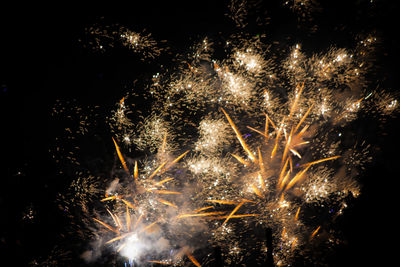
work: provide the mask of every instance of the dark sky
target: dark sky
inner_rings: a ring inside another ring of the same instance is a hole
[[[200,37],[231,33],[235,31],[234,24],[223,14],[228,12],[226,1],[166,1],[159,3],[150,1],[134,6],[115,5],[111,7],[95,5],[91,8],[70,4],[58,7],[36,4],[0,8],[0,87],[1,147],[2,151],[0,209],[1,215],[0,250],[10,255],[16,265],[25,266],[31,259],[45,256],[56,242],[54,236],[62,227],[62,218],[57,217],[57,208],[54,202],[57,192],[62,191],[67,182],[54,178],[58,168],[47,153],[56,133],[49,112],[57,99],[68,100],[76,99],[84,105],[113,105],[129,87],[131,80],[153,73],[155,67],[138,61],[117,52],[96,54],[86,49],[77,41],[85,35],[84,28],[96,23],[109,24],[117,23],[133,30],[147,29],[158,40],[168,40],[172,52],[184,49]],[[355,34],[376,31],[382,42],[378,61],[382,78],[381,85],[394,91],[398,90],[398,30],[394,26],[398,20],[399,10],[395,1],[378,1],[372,5],[367,1],[332,1],[322,4],[323,11],[317,13],[313,23],[319,25],[319,31],[311,34],[306,26],[298,28],[294,14],[278,5],[279,1],[261,2],[259,10],[251,10],[249,17],[250,25],[243,30],[255,34],[266,31],[273,41],[288,36],[318,50],[333,44],[348,46]],[[386,124],[385,136],[380,134],[375,136],[372,129],[368,132],[369,138],[381,147],[363,179],[364,193],[349,208],[339,225],[348,241],[348,246],[338,251],[332,259],[332,266],[361,266],[375,260],[396,258],[388,249],[387,239],[398,233],[394,207],[398,202],[393,184],[399,177],[397,166],[399,161],[398,118]],[[260,27],[250,22],[262,13],[271,18],[269,24]],[[32,224],[21,219],[30,206],[35,212],[35,219]]]

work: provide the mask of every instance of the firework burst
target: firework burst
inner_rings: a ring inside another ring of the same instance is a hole
[[[370,161],[369,146],[361,137],[350,142],[347,137],[359,115],[390,116],[396,113],[398,102],[396,96],[370,89],[371,82],[367,78],[372,69],[372,54],[379,39],[371,35],[355,43],[354,48],[328,47],[324,52],[306,53],[300,43],[286,48],[284,52],[275,50],[262,34],[252,37],[242,34],[233,34],[223,42],[219,40],[214,41],[225,50],[225,59],[214,55],[214,44],[210,38],[205,38],[193,45],[188,53],[177,56],[174,67],[155,74],[141,96],[135,92],[128,92],[118,103],[107,119],[115,155],[115,166],[107,187],[99,178],[89,177],[95,182],[79,179],[70,186],[78,188],[73,196],[84,206],[85,224],[90,225],[91,233],[102,244],[98,247],[107,247],[118,253],[132,265],[150,263],[183,265],[189,262],[197,267],[210,262],[212,256],[208,247],[220,247],[226,265],[246,263],[246,255],[257,255],[260,262],[269,252],[266,239],[258,240],[255,232],[260,227],[272,231],[273,260],[278,267],[292,264],[296,257],[310,254],[314,243],[327,248],[336,240],[336,233],[331,230],[332,221],[342,214],[348,200],[360,196],[360,186],[357,179],[366,162]],[[89,31],[99,43],[100,37],[117,40],[145,59],[158,57],[162,50],[152,49],[158,45],[149,34],[136,33],[119,26],[111,35],[94,28]],[[314,1],[287,1],[294,11],[302,10],[308,14]],[[151,107],[142,112],[134,111],[139,96],[151,102]],[[229,7],[239,12],[244,7],[234,0]],[[245,25],[243,18],[237,15],[235,22],[242,29]],[[89,200],[97,203],[95,209],[87,208]]]

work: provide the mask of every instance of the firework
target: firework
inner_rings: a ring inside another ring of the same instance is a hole
[[[226,264],[246,262],[245,256],[253,253],[262,258],[267,254],[267,240],[251,240],[255,235],[251,231],[261,226],[272,230],[273,261],[280,267],[291,264],[296,256],[309,254],[311,245],[316,242],[329,246],[336,234],[330,230],[331,224],[347,205],[346,201],[361,194],[357,176],[370,157],[368,153],[370,146],[361,139],[350,144],[344,138],[360,114],[389,116],[395,114],[399,104],[396,96],[371,90],[367,77],[372,69],[371,56],[378,38],[369,36],[355,45],[353,49],[330,46],[324,52],[306,53],[300,43],[287,48],[284,53],[271,50],[271,45],[262,41],[263,36],[250,37],[234,34],[224,42],[225,58],[214,57],[213,42],[208,38],[201,39],[186,55],[178,55],[175,68],[154,74],[144,98],[152,100],[151,108],[142,112],[134,111],[137,94],[129,91],[118,103],[107,119],[115,155],[115,165],[107,186],[101,189],[99,178],[92,184],[88,183],[93,177],[84,180],[78,179],[72,186],[82,188],[75,192],[74,199],[79,199],[89,220],[85,220],[103,247],[111,248],[132,263],[151,263],[181,265],[189,262],[199,267],[211,257],[195,252],[219,245]],[[143,54],[143,58],[154,58],[158,56],[157,44],[150,35],[136,33],[120,27],[113,36],[135,52]],[[241,29],[246,25],[241,15],[245,7],[233,0],[229,8],[235,11],[234,21]],[[287,1],[294,11],[310,13],[314,1]],[[327,210],[325,220],[309,220],[309,214],[315,214],[321,210]],[[97,202],[96,210],[88,208],[88,200]],[[102,36],[101,31],[92,29],[91,34]],[[143,157],[136,157],[135,152],[142,153]]]

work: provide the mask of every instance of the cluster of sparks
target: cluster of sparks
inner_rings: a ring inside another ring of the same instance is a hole
[[[141,130],[134,129],[135,125],[128,117],[124,98],[119,102],[113,120],[120,130],[113,130],[116,137],[113,141],[125,178],[129,180],[128,184],[117,182],[121,187],[110,186],[101,202],[115,202],[113,211],[107,209],[111,222],[96,218],[92,218],[103,229],[114,234],[104,245],[118,244],[115,249],[132,261],[140,262],[145,256],[147,262],[180,265],[184,260],[184,254],[195,266],[201,266],[192,253],[198,246],[191,243],[190,239],[204,229],[210,230],[205,240],[221,246],[228,263],[238,259],[234,257],[247,249],[241,246],[241,227],[236,224],[260,224],[273,229],[275,249],[273,255],[277,266],[290,264],[293,255],[300,252],[322,232],[329,233],[329,223],[314,224],[302,222],[303,211],[310,209],[310,203],[331,209],[332,217],[342,214],[346,196],[358,197],[360,187],[350,173],[337,170],[352,158],[345,153],[346,148],[340,144],[341,137],[347,123],[355,120],[362,107],[374,103],[377,110],[384,114],[389,110],[395,110],[398,101],[386,94],[377,100],[370,101],[375,93],[364,87],[366,83],[362,75],[368,71],[362,57],[354,58],[356,54],[363,55],[363,50],[356,50],[352,53],[344,49],[331,48],[327,53],[308,57],[300,51],[300,45],[295,45],[279,68],[265,60],[264,51],[258,52],[257,41],[240,42],[248,47],[234,47],[232,57],[221,62],[211,59],[209,40],[205,39],[194,50],[192,61],[168,78],[157,75],[149,89],[155,100],[157,108],[141,123]],[[155,152],[153,160],[127,162],[119,146],[123,142],[126,148],[136,143],[137,148]],[[278,84],[288,86],[286,104],[275,90]],[[177,156],[172,156],[183,146],[189,149]],[[283,75],[278,73],[277,69],[284,70]],[[193,231],[186,234],[178,231]],[[178,243],[180,248],[172,250]],[[195,224],[200,230],[192,229]],[[150,259],[162,256],[167,258]]]
[[[207,248],[207,244],[220,247],[226,264],[245,262],[244,254],[256,249],[261,258],[267,254],[266,240],[255,240],[251,249],[244,239],[245,234],[257,224],[273,230],[273,258],[277,266],[289,266],[297,255],[305,255],[312,242],[333,244],[336,237],[329,228],[332,221],[343,212],[348,198],[357,197],[360,192],[356,173],[369,158],[367,148],[357,153],[357,142],[364,144],[362,137],[356,137],[355,143],[342,142],[349,129],[348,124],[355,121],[360,113],[390,116],[398,109],[398,100],[390,93],[372,90],[366,76],[371,69],[371,58],[377,39],[371,35],[362,39],[351,49],[331,47],[327,51],[309,55],[302,51],[301,44],[295,44],[283,53],[270,52],[275,48],[262,42],[264,36],[248,37],[234,35],[225,43],[226,59],[215,59],[213,53],[213,44],[207,37],[194,46],[189,54],[177,56],[181,61],[174,69],[155,74],[143,97],[153,102],[148,116],[134,117],[127,103],[137,96],[135,92],[130,92],[116,104],[117,108],[108,119],[118,166],[114,179],[102,190],[99,184],[85,184],[93,193],[89,197],[92,201],[99,191],[104,196],[97,201],[104,205],[103,212],[84,211],[92,217],[88,224],[95,225],[95,234],[105,247],[110,247],[128,259],[131,265],[143,263],[155,263],[178,266],[190,262],[197,267],[208,263],[210,255],[197,257],[196,251]],[[112,34],[136,53],[144,53],[143,58],[157,57],[156,43],[150,36],[120,29]],[[309,214],[316,216],[314,207],[326,210],[325,220],[310,221]],[[287,1],[294,9],[310,5],[314,1]],[[133,151],[147,152],[146,157],[135,161]],[[89,31],[98,36],[111,36],[94,28]],[[233,0],[231,8],[236,8],[237,2]]]

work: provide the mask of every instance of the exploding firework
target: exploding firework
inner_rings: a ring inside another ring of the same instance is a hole
[[[331,46],[323,52],[313,53],[302,52],[302,44],[295,44],[279,55],[262,36],[249,37],[243,34],[234,34],[224,42],[225,58],[214,56],[214,43],[208,37],[193,45],[189,53],[178,56],[174,68],[154,75],[143,96],[130,92],[116,104],[116,108],[106,120],[116,156],[112,177],[105,183],[91,175],[75,181],[71,186],[74,198],[62,197],[63,202],[79,202],[85,215],[85,222],[92,237],[98,241],[94,249],[108,248],[125,258],[131,265],[150,263],[181,265],[190,262],[196,266],[212,261],[209,247],[219,247],[226,265],[246,263],[246,255],[258,255],[259,262],[270,252],[266,240],[257,240],[254,230],[258,227],[272,230],[272,257],[277,266],[291,265],[297,257],[312,253],[313,244],[329,248],[337,238],[330,228],[336,217],[342,214],[348,200],[360,196],[358,174],[369,159],[368,146],[361,138],[350,142],[351,128],[360,114],[389,116],[395,114],[398,104],[395,96],[370,89],[367,77],[372,67],[371,58],[377,38],[370,35],[355,44],[352,49]],[[158,45],[150,36],[120,28],[111,35],[92,28],[90,34],[119,41],[136,53],[142,53],[144,59],[158,57],[161,51],[153,48]],[[151,100],[152,106],[135,117],[134,105],[139,96]],[[308,5],[314,1],[293,1],[293,10]],[[237,10],[244,8],[234,0],[229,8]],[[237,17],[236,23],[244,27],[242,17]],[[89,200],[96,203],[96,208],[90,208]],[[135,156],[135,151],[146,155],[139,158]]]

